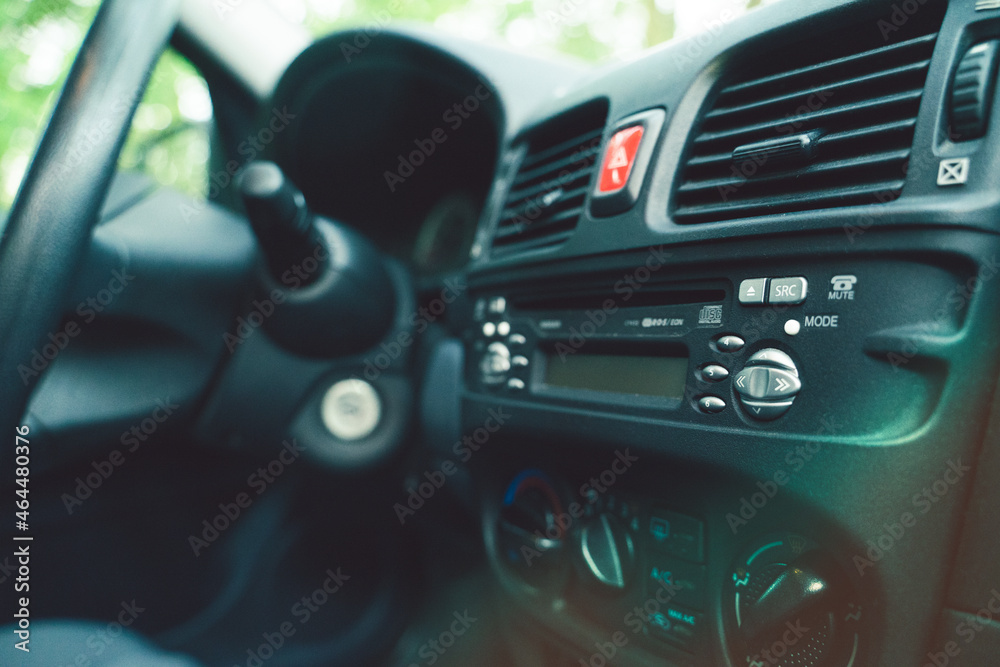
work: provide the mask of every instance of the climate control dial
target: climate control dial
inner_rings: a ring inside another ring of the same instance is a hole
[[[510,570],[516,572],[527,582],[535,586],[556,585],[567,564],[564,546],[567,536],[566,515],[560,486],[539,469],[528,469],[523,471],[512,480],[505,491],[499,510],[496,527],[497,549],[502,560]]]
[[[781,667],[843,667],[860,664],[860,630],[864,608],[852,583],[836,561],[812,541],[799,534],[774,535],[751,548],[736,563],[727,586],[729,593],[727,621],[729,642],[735,663],[755,667],[774,665]]]
[[[581,556],[590,573],[603,588],[613,591],[624,590],[632,580],[635,563],[635,547],[633,539],[627,526],[616,516],[609,512],[603,512],[592,519],[583,527],[580,537]]]

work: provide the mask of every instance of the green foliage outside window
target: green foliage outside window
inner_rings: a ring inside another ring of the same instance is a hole
[[[724,12],[741,11],[758,4],[760,0],[621,0],[604,2],[587,0],[270,0],[273,7],[289,21],[303,24],[314,36],[347,27],[378,26],[399,22],[420,22],[476,40],[499,42],[534,54],[569,57],[588,62],[633,58],[645,48],[672,38],[682,13],[675,11],[675,3],[701,12],[704,17],[687,15],[694,29]],[[98,0],[0,0],[0,212],[9,208],[79,45],[97,10]],[[119,167],[145,171],[160,183],[198,197],[206,195],[212,107],[204,81],[184,58],[169,49],[159,62],[137,113]],[[224,0],[201,0],[233,5],[231,11],[241,11],[240,5]]]

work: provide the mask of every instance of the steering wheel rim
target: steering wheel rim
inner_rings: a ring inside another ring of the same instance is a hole
[[[58,326],[71,279],[86,256],[90,235],[115,173],[116,163],[134,114],[157,61],[178,22],[180,0],[105,0],[99,9],[71,69],[50,120],[12,206],[0,242],[0,435],[13,441],[14,429],[23,415],[39,374],[30,372],[33,353],[44,348]],[[5,443],[0,460],[8,460],[13,449]]]

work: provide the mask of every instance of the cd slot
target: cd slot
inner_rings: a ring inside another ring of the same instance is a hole
[[[601,309],[609,299],[621,301],[620,305],[630,308],[696,304],[722,302],[726,297],[726,290],[718,288],[676,289],[656,290],[650,289],[629,292],[627,300],[620,294],[613,291],[599,291],[539,296],[512,296],[511,301],[514,309],[522,312],[539,311],[576,310]]]

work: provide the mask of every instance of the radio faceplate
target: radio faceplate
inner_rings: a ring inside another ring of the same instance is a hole
[[[681,411],[688,405],[704,415],[717,415],[729,408],[731,398],[711,389],[722,388],[734,373],[737,396],[753,420],[771,420],[783,415],[802,386],[795,363],[786,352],[768,347],[752,355],[743,371],[736,367],[736,355],[746,347],[746,340],[725,326],[735,305],[729,281],[716,281],[696,287],[650,290],[630,304],[636,293],[623,292],[618,298],[597,292],[552,298],[517,299],[499,296],[478,299],[474,316],[479,328],[472,344],[478,364],[471,379],[480,390],[510,395],[527,394],[556,399]],[[774,282],[798,281],[805,285],[803,277]]]
[[[594,294],[566,300],[578,309],[553,308],[546,302],[509,302],[504,296],[478,300],[476,308],[477,334],[473,344],[478,360],[478,374],[472,379],[481,389],[514,394],[527,392],[544,395],[666,407],[675,407],[684,399],[690,347],[698,341],[708,344],[722,326],[724,310],[729,307],[729,294],[722,289],[661,292],[645,300],[663,300],[669,304],[620,307],[615,299]],[[714,300],[708,303],[684,303],[709,296]],[[662,374],[662,382],[657,382],[657,374]]]
[[[839,416],[842,428],[869,435],[886,429],[885,414],[893,414],[896,432],[914,429],[932,413],[945,379],[945,369],[925,361],[919,353],[908,356],[904,331],[955,333],[961,328],[965,310],[948,305],[966,278],[952,267],[909,261],[857,260],[850,264],[816,258],[805,271],[800,264],[776,265],[763,270],[746,269],[726,276],[692,275],[686,283],[652,282],[636,290],[620,282],[579,282],[579,287],[545,291],[514,288],[477,295],[469,338],[470,353],[466,381],[473,392],[541,404],[611,411],[678,422],[725,427],[778,428],[784,431],[815,435]],[[910,284],[923,285],[920,293],[892,288]]]

